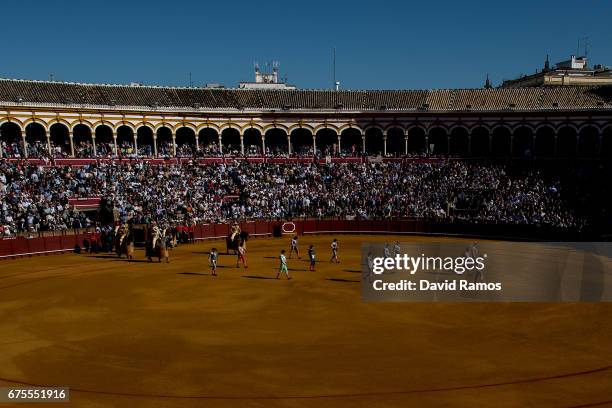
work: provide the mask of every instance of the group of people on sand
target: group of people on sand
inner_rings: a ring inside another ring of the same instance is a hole
[[[279,267],[276,275],[276,279],[280,279],[281,274],[284,274],[287,279],[291,279],[289,272],[287,259],[290,259],[294,253],[298,259],[301,259],[300,252],[298,245],[298,236],[296,235],[291,240],[288,258],[286,254],[286,250],[282,249],[278,257],[279,261]],[[213,276],[217,276],[217,265],[219,254],[217,248],[213,247],[209,253],[208,259],[212,277]],[[246,247],[243,242],[238,248],[237,253],[236,251],[237,257],[236,267],[239,269],[241,262],[244,268],[248,268],[246,256]],[[316,252],[314,245],[310,244],[308,249],[309,271],[315,271],[316,259]],[[331,243],[332,256],[328,262],[335,263],[339,263],[340,261],[338,255],[339,244],[337,239],[335,237]]]

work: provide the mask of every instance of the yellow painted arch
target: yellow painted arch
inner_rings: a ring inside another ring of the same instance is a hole
[[[306,129],[313,133],[313,129],[314,129],[311,125],[305,124],[295,124],[288,127],[287,132],[290,134],[294,131],[298,129]]]

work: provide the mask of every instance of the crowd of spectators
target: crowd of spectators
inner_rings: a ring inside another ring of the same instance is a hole
[[[69,199],[99,197],[112,209],[114,221],[145,223],[155,220],[166,225],[175,223],[188,224],[211,222],[225,222],[235,219],[294,219],[304,217],[329,217],[371,219],[414,217],[429,219],[457,219],[478,223],[519,224],[538,225],[566,228],[581,228],[581,221],[564,199],[569,192],[563,190],[561,183],[532,170],[513,174],[504,166],[456,161],[391,163],[277,164],[256,164],[243,162],[202,166],[190,161],[182,164],[152,164],[138,159],[129,163],[103,162],[82,166],[43,166],[0,160],[0,224],[4,235],[50,230],[62,230],[92,226],[99,218],[96,214],[77,211],[70,205]]]

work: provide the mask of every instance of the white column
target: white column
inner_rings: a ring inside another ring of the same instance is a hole
[[[173,157],[176,157],[177,153],[176,155],[176,135],[173,131],[172,136],[172,141],[173,153]]]
[[[71,153],[71,157],[73,158],[75,157],[74,144],[74,136],[72,131],[69,131],[69,137]]]
[[[265,134],[263,134],[262,137],[262,154],[265,158],[266,154],[266,149],[265,138]]]
[[[386,156],[387,152],[387,134],[385,131],[383,134],[383,156]]]
[[[118,152],[117,137],[118,136],[116,131],[113,131],[113,135],[114,153],[115,156],[118,156]]]
[[[223,151],[222,138],[222,132],[223,131],[219,132],[218,136],[219,142],[219,151],[222,155]]]
[[[28,158],[27,144],[25,130],[24,133],[22,137],[22,142],[24,153],[24,157],[27,158]]]
[[[156,158],[158,157],[157,140],[157,135],[155,134],[153,134],[153,143],[154,157]]]
[[[287,134],[288,150],[288,154],[290,157],[292,153],[291,142],[291,138],[290,134]]]
[[[243,133],[240,133],[240,141],[241,153],[244,157],[245,152],[244,147],[244,137]]]
[[[96,143],[96,138],[95,134],[92,133],[92,138],[93,154],[95,158],[97,156]]]
[[[47,130],[45,130],[45,135],[47,142],[47,147],[49,155],[53,154],[52,153],[51,142],[50,136],[50,132]],[[25,142],[25,139],[24,140]]]
[[[365,154],[366,152],[366,138],[365,134],[362,134],[362,153]]]
[[[195,132],[195,141],[196,151],[199,150],[199,133],[197,131],[193,131]]]
[[[138,148],[137,135],[137,131],[134,131],[133,135],[134,137],[134,143],[135,153],[136,157],[139,157]]]
[[[338,136],[338,148],[337,150],[338,156],[341,156],[341,136],[340,134],[336,135]]]
[[[405,156],[409,155],[408,154],[408,135],[406,132],[405,137]]]

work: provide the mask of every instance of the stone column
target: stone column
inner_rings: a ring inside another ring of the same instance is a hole
[[[385,131],[383,134],[383,156],[385,157],[387,154],[387,134]]]
[[[22,144],[24,153],[24,157],[27,158],[28,158],[27,144],[26,137],[26,133],[24,130],[24,134],[22,136]]]
[[[223,153],[222,136],[222,132],[223,131],[219,132],[218,136],[219,142],[219,151],[221,155]]]
[[[69,139],[70,143],[71,157],[73,158],[75,157],[74,144],[74,136],[72,131],[69,131]]]
[[[95,158],[97,156],[96,143],[96,138],[95,134],[92,133],[92,138],[93,154]]]
[[[244,135],[241,131],[240,136],[240,143],[241,153],[244,157],[245,154],[244,143]]]
[[[287,134],[288,151],[288,155],[291,156],[292,152],[291,143],[291,138],[290,134]]]
[[[118,156],[118,149],[117,138],[118,136],[116,131],[113,131],[113,141],[114,155],[117,156]]]
[[[468,133],[468,156],[471,156],[472,154],[472,137],[471,133]]]
[[[176,152],[177,148],[176,143],[176,133],[174,132],[172,132],[172,143],[173,153],[173,157],[176,157],[177,153]]]
[[[153,136],[153,145],[154,157],[157,158],[158,156],[157,140],[157,136],[155,133]]]
[[[364,133],[362,136],[362,153],[365,154],[366,152],[366,137]]]
[[[338,156],[341,156],[341,134],[339,134],[337,135],[338,139],[338,143],[337,150]]]
[[[45,130],[45,135],[47,142],[47,147],[49,155],[52,155],[52,151],[51,144],[50,134],[49,130]],[[24,138],[24,143],[25,141],[25,136]]]
[[[199,150],[199,132],[195,131],[194,130],[195,134],[195,141],[196,151]]]
[[[138,148],[137,135],[137,131],[135,131],[133,132],[134,140],[134,146],[136,157],[139,157]]]
[[[262,134],[262,154],[265,158],[266,154],[266,149],[265,138],[265,134]]]
[[[408,154],[408,145],[409,139],[408,133],[409,132],[405,131],[405,137],[404,135],[405,143],[405,156],[409,155]]]
[[[598,143],[597,150],[598,156],[601,156],[602,152],[603,137],[603,133],[600,132],[598,138]]]
[[[317,157],[316,156],[316,148],[317,150],[316,141],[316,134],[313,134],[313,156]]]

